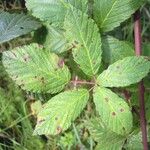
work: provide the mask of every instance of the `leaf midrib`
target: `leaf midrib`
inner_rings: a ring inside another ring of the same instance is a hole
[[[83,37],[81,33],[81,31],[76,19],[76,17],[73,10],[71,9],[73,16],[75,20],[76,25],[78,29],[79,33],[83,43],[88,57],[87,57],[90,63],[91,69],[91,70],[94,76],[94,69],[92,65],[92,63],[90,57],[89,51],[88,47],[87,47]],[[83,16],[84,18],[84,15]]]
[[[103,26],[103,25],[106,21],[112,11],[118,0],[115,0],[111,8],[108,12],[103,21],[101,24],[101,29]]]

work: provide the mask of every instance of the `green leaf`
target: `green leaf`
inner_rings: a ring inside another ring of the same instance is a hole
[[[52,52],[56,53],[58,54],[66,51],[72,48],[72,46],[67,43],[67,41],[64,35],[64,30],[62,30],[58,28],[54,27],[50,25],[45,26],[47,27],[48,32],[45,43],[44,42],[44,46]]]
[[[130,17],[144,2],[144,0],[111,0],[94,0],[94,17],[100,28],[103,32],[111,31],[111,30],[120,25],[120,23],[124,21]]]
[[[32,11],[32,15],[38,18],[43,21],[47,21],[51,23],[57,23],[59,24],[63,22],[65,16],[66,10],[64,6],[61,1],[62,0],[47,0],[43,1],[35,0],[26,0],[26,6],[29,11]]]
[[[97,26],[92,19],[88,18],[88,16],[80,11],[71,7],[70,10],[66,16],[64,27],[66,29],[65,36],[69,42],[73,45],[73,53],[74,59],[82,70],[83,70],[84,74],[85,72],[88,76],[92,76],[96,74],[97,73],[100,66],[101,60],[101,41],[99,31]]]
[[[67,84],[70,79],[70,75],[69,71],[67,67],[61,63],[61,59],[60,59],[54,54],[49,53],[48,51],[42,48],[37,44],[32,44],[30,45],[16,48],[15,50],[9,51],[3,53],[3,63],[6,69],[6,70],[9,74],[16,82],[16,83],[22,87],[22,89],[29,91],[37,92],[52,93],[56,93],[62,90],[66,84]]]
[[[20,36],[28,33],[40,27],[41,26],[39,22],[36,21],[36,20],[29,16],[23,14],[19,14],[13,13],[15,14],[10,14],[6,12],[2,11],[0,11],[0,44],[4,42],[8,41]]]
[[[68,8],[68,4],[70,4],[77,8],[78,9],[82,9],[83,11],[87,10],[87,0],[70,0],[69,2],[66,0],[48,0],[44,1],[34,0],[26,0],[26,6],[28,9],[28,10],[32,11],[32,15],[42,20],[43,21],[47,21],[56,25],[62,25],[64,21],[65,16]]]
[[[97,81],[100,86],[107,87],[122,87],[130,85],[138,82],[142,79],[148,74],[150,67],[150,62],[149,62],[141,56],[142,57],[130,56],[132,57],[127,57],[123,59],[116,62],[108,67],[108,69],[102,72],[98,77]]]
[[[140,131],[138,133],[136,130],[128,137],[127,142],[126,149],[129,150],[143,150],[142,137],[142,135]]]
[[[129,133],[131,131],[132,125],[132,114],[129,107],[125,101],[117,95],[110,90],[105,88],[97,87],[94,90],[94,102],[96,106],[96,110],[98,111],[100,116],[102,120],[109,130],[110,130],[118,134],[124,135]]]
[[[87,90],[85,89],[78,89],[80,90],[66,91],[57,95],[51,99],[45,104],[43,108],[38,115],[38,120],[34,133],[35,134],[43,135],[42,134],[48,135],[50,134],[55,135],[60,133],[64,131],[70,127],[72,122],[73,121],[77,118],[86,105],[87,102],[89,98],[89,94]]]
[[[104,62],[107,63],[111,64],[119,60],[124,58],[125,57],[130,56],[134,56],[134,48],[132,44],[126,41],[120,41],[117,39],[110,36],[106,36],[108,37],[104,37],[102,40],[102,42],[103,58]]]
[[[116,134],[116,133],[111,131],[107,129],[107,126],[103,124],[99,118],[93,118],[95,119],[91,119],[86,125],[86,126],[88,129],[91,135],[95,140],[98,143],[96,147],[97,150],[121,150],[125,141],[126,138],[124,136]]]

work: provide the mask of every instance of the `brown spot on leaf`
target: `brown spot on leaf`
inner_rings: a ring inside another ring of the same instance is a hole
[[[55,117],[56,122],[58,119],[58,117]]]
[[[117,66],[117,69],[120,69],[120,66]]]
[[[58,66],[59,68],[63,68],[64,66],[64,60],[62,59],[61,58],[58,62]]]
[[[62,132],[62,128],[59,126],[57,126],[57,134],[61,133]]]
[[[112,115],[115,116],[117,114],[114,112],[112,112]]]
[[[106,97],[105,100],[107,102],[110,100]]]
[[[121,107],[120,112],[123,112],[125,110],[122,108]]]
[[[40,124],[46,120],[44,119],[40,119],[42,120],[38,120],[37,124]]]
[[[26,54],[26,55],[23,56],[24,61],[27,62],[30,60],[30,56]]]

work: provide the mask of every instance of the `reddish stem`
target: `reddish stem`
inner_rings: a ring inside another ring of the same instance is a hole
[[[142,134],[142,138],[143,146],[144,150],[148,150],[147,134],[146,124],[145,109],[144,95],[145,89],[144,91],[144,86],[143,81],[141,81],[138,86],[139,93],[139,97],[140,111],[140,122]],[[142,46],[141,48],[142,43],[141,30],[140,15],[140,11],[138,10],[134,15],[134,29],[135,45],[135,52],[136,56],[140,56],[142,53]]]

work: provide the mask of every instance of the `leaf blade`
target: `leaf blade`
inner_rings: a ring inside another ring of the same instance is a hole
[[[88,101],[89,95],[88,91],[85,89],[79,89],[78,91],[76,90],[70,91],[66,91],[62,93],[61,93],[54,97],[44,105],[44,107],[38,115],[38,122],[35,129],[34,134],[40,134],[38,135],[44,134],[48,135],[49,134],[55,135],[60,133],[64,131],[70,127],[72,121],[74,121],[81,112],[86,105],[87,101]]]
[[[34,0],[27,0],[26,2],[26,6],[28,9],[28,10],[32,11],[32,15],[38,18],[43,21],[49,21],[47,22],[52,23],[57,26],[61,26],[63,24],[64,20],[67,10],[68,5],[72,5],[72,6],[77,8],[78,9],[83,10],[81,11],[86,12],[87,10],[87,0],[81,0],[83,1],[75,0],[70,0],[69,2],[66,0],[48,0],[44,1]]]
[[[91,135],[95,140],[98,144],[97,143],[96,150],[102,149],[100,150],[121,150],[125,141],[126,137],[121,135],[115,134],[117,133],[110,131],[112,130],[107,129],[107,126],[103,124],[100,118],[94,118],[87,122],[86,125]]]
[[[101,118],[105,125],[107,125],[107,128],[112,131],[116,133],[121,135],[125,135],[129,133],[131,131],[132,125],[132,114],[129,107],[125,101],[117,95],[110,90],[105,88],[97,87],[94,90],[94,102],[96,106],[96,110],[98,111]]]
[[[7,12],[5,12],[1,11],[0,14],[0,43],[6,42],[13,39],[14,38],[15,38],[28,33],[40,27],[41,26],[40,23],[31,17],[23,14],[10,14]]]
[[[107,70],[104,71],[98,76],[97,81],[100,86],[107,87],[122,87],[130,85],[138,82],[148,74],[150,68],[150,64],[145,58],[141,56],[140,57],[134,56],[130,56],[132,57],[127,57],[123,59],[116,62],[108,67]]]
[[[130,17],[144,2],[144,0],[133,0],[135,1],[127,0],[111,0],[113,1],[105,0],[94,0],[94,17],[96,21],[99,25],[100,29],[104,32],[106,32],[110,31],[116,27],[120,25],[120,23],[124,21]]]
[[[52,93],[56,93],[62,90],[67,83],[69,82],[70,78],[70,73],[67,67],[65,66],[60,66],[60,60],[57,56],[57,55],[49,53],[49,52],[38,46],[38,44],[32,44],[30,45],[18,48],[14,49],[16,50],[8,51],[3,53],[3,65],[5,66],[6,70],[11,77],[15,80],[18,85],[22,87],[22,89],[29,91],[37,92]]]
[[[64,24],[64,28],[66,29],[65,35],[70,43],[72,43],[74,47],[73,50],[73,54],[75,62],[77,63],[84,72],[85,73],[89,76],[92,76],[96,74],[97,73],[100,66],[101,60],[101,53],[102,55],[101,46],[101,40],[98,28],[97,27],[97,26],[92,19],[88,19],[88,16],[80,11],[72,8],[73,7],[71,7],[67,14],[66,19]]]

